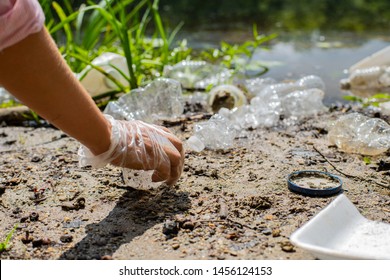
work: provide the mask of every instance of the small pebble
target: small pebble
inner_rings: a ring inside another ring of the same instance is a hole
[[[35,155],[31,158],[31,162],[40,162],[42,160],[41,157],[40,157],[36,155]]]
[[[183,222],[182,228],[185,229],[193,230],[195,226],[195,225],[192,221],[188,221],[184,223]]]
[[[30,221],[38,221],[39,217],[39,214],[35,212],[31,212],[33,213],[30,213],[29,217]]]
[[[163,228],[163,234],[168,235],[176,235],[178,233],[179,229],[178,225],[176,221],[168,220],[164,223]]]
[[[180,246],[181,245],[177,243],[173,243],[175,244],[172,244],[172,248],[175,250],[177,250]]]
[[[60,241],[64,243],[68,243],[72,242],[73,238],[73,236],[68,234],[65,234],[60,237]]]
[[[262,229],[262,233],[265,235],[271,235],[272,233],[272,231],[268,228],[267,228],[263,230]]]
[[[283,247],[282,245],[282,250],[286,252],[295,252],[294,246],[292,245],[284,245]]]
[[[279,237],[281,232],[281,230],[279,229],[276,229],[272,230],[272,236],[275,237]]]

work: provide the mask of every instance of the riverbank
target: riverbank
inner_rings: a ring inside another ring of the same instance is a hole
[[[361,155],[343,153],[327,142],[328,125],[343,114],[355,110],[350,106],[334,107],[328,112],[294,125],[246,131],[237,139],[233,148],[225,151],[215,151],[205,150],[200,153],[188,152],[182,177],[174,187],[163,187],[149,192],[134,189],[124,184],[119,168],[110,167],[94,170],[78,167],[77,156],[78,143],[54,128],[0,127],[1,181],[0,188],[0,235],[2,242],[13,227],[17,227],[10,243],[10,249],[1,253],[0,259],[313,259],[313,255],[289,243],[289,236],[331,202],[335,197],[320,198],[308,197],[288,191],[286,178],[290,172],[301,170],[316,170],[327,171],[339,176],[343,181],[343,192],[368,219],[390,223],[389,153],[371,158],[369,164],[365,163]],[[170,123],[170,127],[183,141],[192,135],[192,129],[197,118],[185,118]],[[379,168],[384,162],[388,168]]]

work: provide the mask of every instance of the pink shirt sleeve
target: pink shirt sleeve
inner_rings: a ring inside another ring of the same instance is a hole
[[[45,18],[42,10],[37,0],[0,0],[0,51],[17,43],[33,33],[39,32],[43,27]]]

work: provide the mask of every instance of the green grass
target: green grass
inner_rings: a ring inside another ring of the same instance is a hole
[[[201,59],[214,63],[218,63],[238,71],[245,71],[249,66],[256,69],[259,76],[269,70],[261,64],[250,63],[254,50],[275,37],[275,35],[266,36],[258,34],[255,25],[253,29],[253,39],[240,44],[230,44],[226,42],[222,42],[220,47],[215,49],[209,49],[195,55],[192,49],[188,47],[186,39],[176,42],[175,38],[184,23],[178,24],[174,29],[166,27],[159,11],[159,0],[103,0],[98,2],[87,0],[79,7],[75,8],[71,5],[72,1],[63,1],[39,0],[46,17],[46,26],[58,46],[61,53],[73,72],[80,73],[85,67],[89,66],[102,73],[116,85],[117,89],[103,94],[94,98],[97,103],[103,98],[115,99],[118,93],[128,92],[133,89],[146,84],[157,77],[162,76],[163,70],[166,65],[172,65],[187,59]],[[91,61],[104,52],[113,52],[125,56],[129,75],[119,71],[129,84],[122,84],[111,75],[99,67],[92,65]]]
[[[365,107],[371,106],[378,107],[381,103],[386,102],[390,102],[390,94],[386,93],[379,93],[367,98],[363,98],[355,96],[343,96],[343,100],[344,99],[348,101],[356,102],[362,104],[364,108]]]
[[[13,229],[9,232],[4,241],[0,243],[0,253],[4,251],[9,249],[10,247],[10,241],[17,227],[17,225],[15,225]]]

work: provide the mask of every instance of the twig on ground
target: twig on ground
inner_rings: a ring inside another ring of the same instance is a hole
[[[348,174],[345,173],[338,168],[331,162],[326,158],[324,154],[319,151],[314,145],[313,148],[327,163],[328,163],[338,172],[343,175],[350,178],[358,178],[358,176],[356,176]]]
[[[379,186],[390,189],[390,185],[386,185],[376,181],[372,179],[367,179],[362,177],[349,174],[346,173],[342,171],[338,168],[331,162],[327,159],[323,153],[321,153],[313,144],[313,149],[328,163],[338,172],[343,175],[349,178],[357,179],[363,181],[376,184]]]

